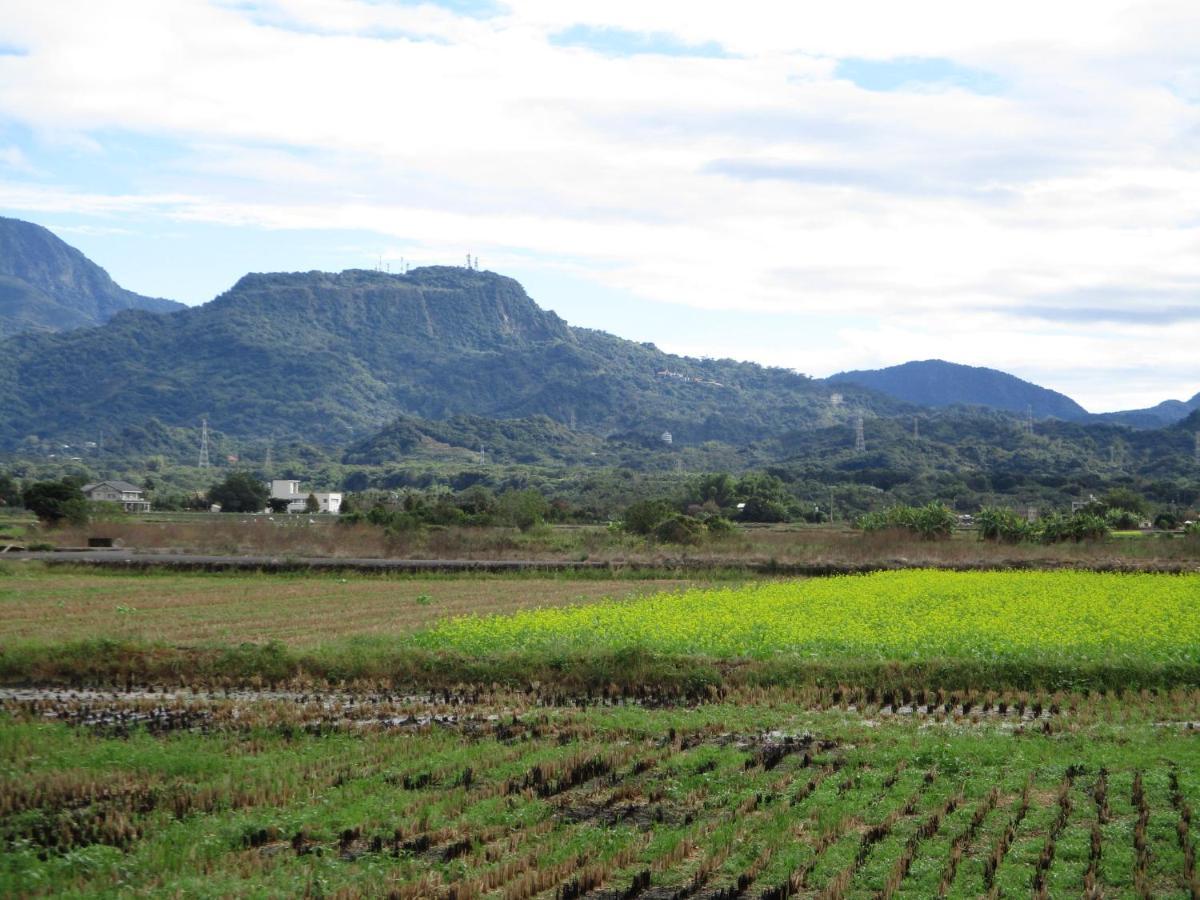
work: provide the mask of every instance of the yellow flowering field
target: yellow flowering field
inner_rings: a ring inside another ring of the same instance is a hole
[[[933,570],[912,570],[725,588],[667,592],[640,599],[519,612],[513,615],[454,618],[414,637],[419,645],[477,655],[614,651],[633,647],[664,654],[763,658],[784,653],[805,658],[848,657],[910,661],[926,659],[967,658],[981,661],[1029,658],[1106,662],[1200,663],[1200,575],[1110,574],[1075,571],[957,573]]]

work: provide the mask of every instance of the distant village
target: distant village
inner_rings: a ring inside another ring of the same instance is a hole
[[[342,492],[303,491],[300,480],[276,479],[270,481],[267,505],[261,512],[302,513],[326,513],[335,515],[340,513],[343,497]],[[81,490],[87,500],[119,504],[125,512],[142,513],[151,511],[151,502],[146,499],[144,489],[123,480],[104,480],[84,485]],[[212,512],[219,512],[221,508],[219,504],[212,504]],[[310,496],[315,503],[316,509],[311,508]]]

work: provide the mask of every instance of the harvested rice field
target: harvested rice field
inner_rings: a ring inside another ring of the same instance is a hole
[[[1059,699],[1063,706],[1017,712],[1018,697],[1008,697],[1002,717],[930,696],[899,710],[831,703],[821,710],[806,696],[778,689],[745,693],[715,704],[661,708],[621,701],[546,707],[526,693],[482,693],[426,697],[311,693],[221,697],[9,692],[3,697],[0,892],[6,895],[340,896],[548,898],[917,897],[1039,896],[1196,897],[1195,846],[1200,833],[1200,743],[1187,717],[1197,708],[1194,692]]]

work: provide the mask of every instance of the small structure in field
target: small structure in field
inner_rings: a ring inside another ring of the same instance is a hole
[[[119,503],[126,512],[148,512],[151,508],[150,502],[144,498],[144,490],[128,482],[117,480],[108,480],[99,482],[86,484],[80,489],[88,501]]]
[[[312,492],[301,490],[299,480],[275,479],[270,482],[270,501],[286,501],[286,511],[300,513],[313,510],[306,509],[309,496],[315,498],[319,512],[335,514],[339,513],[342,500],[342,492]]]

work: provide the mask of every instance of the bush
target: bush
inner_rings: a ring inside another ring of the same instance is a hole
[[[668,501],[660,499],[650,500],[637,501],[627,508],[623,517],[623,530],[632,534],[649,535],[654,533],[659,525],[677,513]]]
[[[703,540],[706,533],[705,524],[696,518],[684,514],[676,513],[661,522],[654,528],[654,537],[659,541],[664,543],[685,544],[695,544]]]
[[[1069,541],[1080,542],[1086,540],[1097,540],[1107,537],[1110,532],[1109,526],[1104,518],[1091,512],[1080,511],[1069,517],[1057,513],[1041,518],[1036,527],[1035,538],[1043,544],[1051,544]]]
[[[1179,527],[1179,520],[1177,516],[1169,512],[1165,512],[1157,515],[1153,521],[1153,528],[1161,530],[1173,530]]]
[[[986,540],[1014,544],[1031,539],[1033,528],[1026,520],[1010,508],[994,507],[986,507],[980,510],[976,518],[976,525],[980,540]]]
[[[1116,508],[1111,508],[1106,511],[1104,518],[1109,527],[1116,530],[1128,530],[1140,528],[1142,518],[1135,512],[1128,509]]]
[[[716,537],[722,537],[734,533],[737,529],[736,525],[728,519],[721,516],[713,516],[704,520],[704,524],[709,535]]]
[[[548,503],[538,491],[531,489],[517,491],[509,491],[500,496],[498,503],[500,516],[506,522],[517,527],[522,531],[528,531],[544,523],[548,510]]]
[[[921,507],[898,505],[884,510],[867,513],[858,520],[857,525],[865,532],[880,531],[893,529],[908,531],[919,536],[924,540],[935,540],[949,537],[957,523],[957,519],[953,512],[942,503],[933,502]]]

